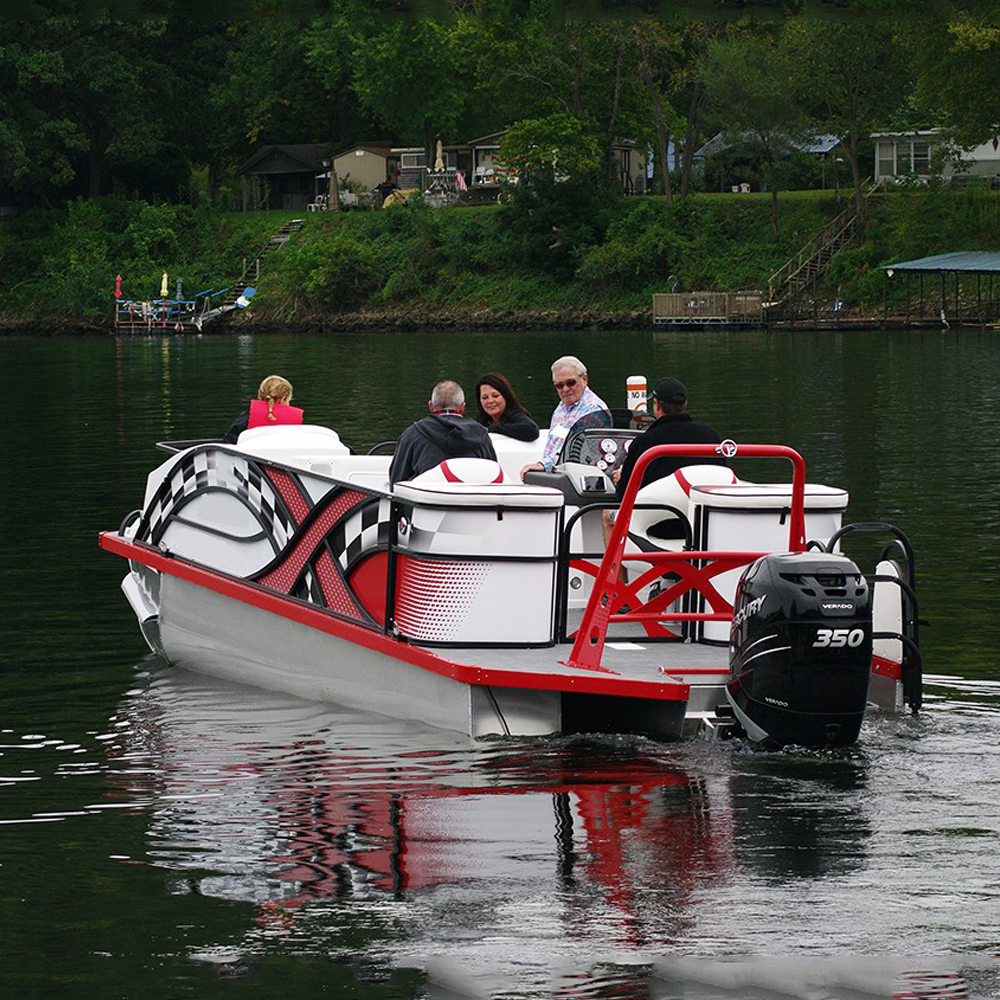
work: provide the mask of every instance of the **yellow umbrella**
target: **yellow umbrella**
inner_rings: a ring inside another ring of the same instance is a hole
[[[165,270],[162,275],[161,290],[161,297],[166,299],[168,292],[168,276]]]

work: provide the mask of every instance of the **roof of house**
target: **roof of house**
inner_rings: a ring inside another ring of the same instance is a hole
[[[886,272],[899,271],[940,272],[1000,273],[1000,252],[988,251],[965,251],[946,253],[904,262],[888,264],[882,267]]]
[[[393,154],[412,153],[422,153],[426,152],[425,147],[421,146],[410,146],[408,147],[392,147],[391,151]],[[460,151],[464,151],[468,149],[468,143],[442,143],[442,151],[448,151],[453,152]],[[436,142],[431,150],[436,149]]]
[[[469,140],[467,144],[471,146],[484,145],[499,145],[500,140],[506,135],[506,129],[491,133]]]
[[[468,141],[467,146],[499,147],[501,140],[506,136],[508,129],[493,132]],[[612,144],[613,148],[633,148],[637,145],[634,139],[619,138],[614,140]]]
[[[789,147],[808,153],[820,154],[830,152],[842,141],[838,135],[815,133],[799,137],[786,137],[783,141]],[[746,133],[731,133],[719,132],[694,153],[695,158],[703,158],[713,156],[738,143]]]
[[[323,166],[323,160],[329,158],[331,148],[329,143],[311,143],[309,144],[269,144],[259,147],[238,169],[239,174],[247,172],[254,166],[275,151],[279,151],[290,158],[302,164],[303,171],[317,171]]]
[[[928,129],[917,129],[871,132],[871,138],[875,139],[882,138],[905,138],[928,137],[939,136],[944,134],[944,130],[940,128],[932,128]]]

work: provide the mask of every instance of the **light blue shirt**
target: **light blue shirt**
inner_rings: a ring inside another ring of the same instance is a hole
[[[579,400],[570,406],[560,402],[553,412],[546,442],[540,463],[550,472],[558,460],[563,447],[571,429],[581,418],[598,411],[608,412],[608,420],[604,426],[610,425],[609,407],[588,386]],[[595,422],[593,426],[601,426],[601,422]]]

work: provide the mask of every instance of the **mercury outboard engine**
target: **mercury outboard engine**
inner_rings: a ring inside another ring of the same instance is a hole
[[[740,581],[734,606],[730,643],[730,678],[725,692],[738,722],[750,740],[772,746],[793,744],[810,747],[852,744],[857,738],[865,711],[872,660],[872,608],[868,583],[853,561],[839,554],[804,552],[764,555],[748,567]]]

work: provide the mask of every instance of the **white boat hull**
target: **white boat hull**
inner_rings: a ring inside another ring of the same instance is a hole
[[[161,589],[163,608],[158,629],[163,653],[171,663],[199,672],[250,685],[414,721],[439,728],[464,730],[474,737],[509,731],[512,735],[543,735],[561,730],[560,693],[470,684],[412,665],[388,653],[323,632],[174,577],[164,576]]]

